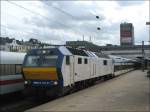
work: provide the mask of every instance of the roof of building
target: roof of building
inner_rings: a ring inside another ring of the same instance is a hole
[[[7,42],[9,44],[13,42],[13,40],[16,40],[16,42],[19,46],[20,44],[21,46],[22,42],[13,38],[5,37],[0,37],[0,45],[5,45]]]

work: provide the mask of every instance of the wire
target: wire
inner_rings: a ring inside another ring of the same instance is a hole
[[[46,44],[50,44],[47,46],[66,46],[64,45],[60,45],[54,44],[44,43]],[[36,35],[42,36],[40,35],[35,33],[27,32],[17,32],[20,33],[26,33]],[[1,26],[10,30],[14,30],[13,29],[4,25],[1,25]],[[20,36],[20,35],[19,34],[19,36]],[[22,35],[21,34],[21,36],[22,36]],[[13,36],[12,35],[12,37],[13,37]]]
[[[35,35],[42,36],[36,33],[33,33],[25,31],[23,32],[19,32],[22,33],[26,33]],[[14,30],[14,29],[9,27],[5,25],[3,25],[1,24],[2,27],[12,30]],[[17,30],[17,32],[18,32],[18,31]]]
[[[8,0],[6,1],[14,5],[27,11],[36,15],[38,15],[46,19],[48,21],[53,19],[50,18],[45,16],[40,14],[40,13],[35,12],[22,6]],[[63,10],[57,7],[52,6],[53,8],[68,16],[69,16],[74,19],[78,20],[80,19],[76,17],[67,12],[66,12]],[[77,33],[83,35],[83,31],[81,34],[81,31],[79,28],[77,29],[80,30],[80,31],[76,31],[78,32],[75,31],[76,29],[65,24],[59,23],[61,22],[53,21],[53,22],[58,24],[61,25],[66,26],[64,27],[69,27],[68,31],[69,30],[72,29],[72,32],[76,32]],[[48,6],[50,5],[45,4]]]
[[[59,8],[52,5],[44,4],[53,8],[66,15],[74,19],[80,19],[76,17],[65,11]]]
[[[60,25],[66,26],[66,25],[56,21],[54,21],[52,19],[40,14],[40,13],[35,12],[22,6],[8,0],[6,1],[8,2],[23,9],[27,11],[36,15],[38,15],[44,18],[49,21],[51,20],[54,22],[55,22]]]
[[[59,8],[52,5],[44,4],[53,8],[66,15],[76,20],[80,20],[80,18],[76,17],[65,11]],[[96,17],[95,20],[101,19],[98,17],[100,16],[97,16],[90,12],[90,14],[91,14]]]
[[[38,13],[24,7],[15,3],[8,0],[6,1],[18,7],[22,8],[27,11],[36,15],[38,15],[44,18],[48,21],[51,20],[55,23],[55,22],[60,25],[62,25],[66,27],[70,27],[69,28],[68,30],[72,29],[72,31],[78,34],[81,34],[82,36],[83,32],[82,34],[80,30],[76,31],[75,32],[75,28],[74,30],[73,27],[68,26],[65,24],[59,23],[61,22],[53,21],[52,19],[42,15]]]

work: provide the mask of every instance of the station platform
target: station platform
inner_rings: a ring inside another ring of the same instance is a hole
[[[147,77],[146,71],[144,72],[143,72],[139,70],[136,70],[122,75],[118,77],[112,79],[93,86],[88,88],[64,97],[55,100],[37,107],[28,110],[25,112],[38,112],[49,111],[47,112],[54,111],[117,111],[121,112],[126,111],[132,111],[149,112],[150,110],[150,78]]]

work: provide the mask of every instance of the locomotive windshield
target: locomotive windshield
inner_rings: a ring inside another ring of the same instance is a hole
[[[40,62],[39,64],[40,60],[40,56],[27,56],[27,58],[25,62],[25,66],[39,66]]]
[[[28,54],[26,57],[24,64],[24,66],[29,67],[43,67],[56,66],[58,56],[55,54],[51,52],[52,53],[48,52],[41,52],[37,51],[39,52],[34,53],[36,52],[32,53],[34,52]]]
[[[45,67],[52,66],[56,66],[57,58],[57,56],[42,56],[44,57],[38,56],[27,56],[27,58],[25,62],[24,66],[33,67]]]
[[[45,56],[42,58],[41,65],[42,66],[56,66],[56,63],[58,56]]]

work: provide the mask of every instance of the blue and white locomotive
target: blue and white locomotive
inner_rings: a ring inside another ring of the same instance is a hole
[[[57,48],[52,48],[34,49],[30,50],[25,57],[23,65],[23,73],[25,81],[25,86],[27,90],[35,91],[39,90],[40,91],[44,91],[48,92],[49,91],[54,93],[55,94],[61,94],[67,91],[69,91],[73,88],[77,88],[82,86],[86,86],[91,84],[100,79],[103,77],[110,77],[114,76],[114,64],[113,59],[112,59],[108,56],[101,53],[95,53],[90,51],[78,49],[75,49],[68,47],[61,46]]]

